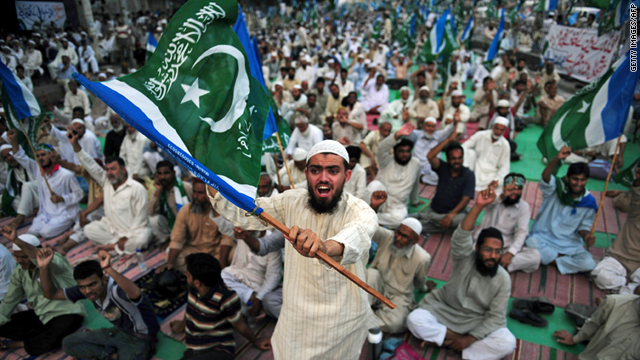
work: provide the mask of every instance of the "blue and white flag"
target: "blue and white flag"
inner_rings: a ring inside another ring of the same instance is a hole
[[[577,21],[578,16],[578,12],[575,12],[567,18],[569,25],[573,26]]]
[[[18,120],[38,116],[41,112],[40,107],[35,97],[22,81],[3,63],[0,60],[0,78],[2,81],[4,89],[5,90],[12,105]]]
[[[154,53],[156,49],[158,44],[157,41],[153,35],[151,31],[149,31],[148,36],[147,42],[146,49],[148,53]]]
[[[374,11],[377,11],[378,10],[378,6],[374,3],[376,2],[371,1],[370,5],[371,5]]]
[[[461,36],[460,41],[463,42],[469,39],[471,35],[473,30],[474,24],[473,14],[472,13],[463,31]]]
[[[429,36],[430,36],[431,45],[433,54],[438,54],[444,49],[444,45],[443,39],[445,31],[445,27],[450,15],[450,10],[448,7],[438,19],[435,26],[435,31],[431,31]]]
[[[483,61],[487,62],[491,62],[496,56],[499,48],[499,44],[502,37],[504,33],[505,19],[504,20],[505,14],[505,9],[501,7],[500,12],[500,22],[498,27],[497,32],[493,39]]]
[[[558,0],[545,0],[545,6],[544,11],[555,11],[557,8],[558,4]]]

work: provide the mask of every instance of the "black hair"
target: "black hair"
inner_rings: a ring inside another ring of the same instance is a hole
[[[158,162],[156,166],[156,171],[160,171],[158,170],[163,167],[168,167],[173,173],[174,169],[174,165],[170,162],[166,160],[161,160],[163,161]]]
[[[218,260],[210,254],[204,253],[196,253],[186,256],[185,261],[187,266],[187,270],[191,275],[193,279],[199,281],[209,288],[215,287],[221,280],[221,266]]]
[[[119,166],[124,167],[125,165],[125,163],[123,159],[119,157],[115,156],[107,156],[105,160],[105,165],[115,162],[117,162]]]
[[[494,79],[490,76],[486,76],[483,80],[483,86],[487,84],[490,81]]]
[[[476,245],[478,248],[484,245],[486,239],[488,238],[492,238],[499,239],[503,245],[504,247],[504,242],[502,233],[497,229],[493,227],[488,227],[490,228],[483,229],[480,233],[478,237],[477,243]]]
[[[75,106],[77,107],[74,107],[72,111],[73,113],[77,112],[81,112],[84,116],[85,111],[84,113],[84,108],[80,106]]]
[[[554,85],[556,84],[555,80],[550,80],[546,82],[544,86],[545,88],[550,85]]]
[[[316,83],[323,83],[324,85],[325,81],[324,77],[318,77],[316,81]]]
[[[590,170],[588,165],[589,164],[581,162],[577,162],[579,163],[574,163],[570,165],[566,175],[568,177],[570,177],[574,175],[580,175],[584,174],[588,179],[590,175]]]
[[[452,142],[452,143],[448,145],[445,149],[445,152],[447,156],[448,159],[449,157],[451,152],[455,150],[461,150],[464,156],[464,150],[460,143],[456,142]]]
[[[426,77],[426,75],[424,71],[420,71],[422,72],[418,72],[416,76],[419,77],[419,76]]]
[[[103,270],[100,264],[97,260],[89,260],[80,263],[74,268],[73,272],[73,276],[75,280],[81,280],[86,279],[93,275],[93,274],[97,275],[100,280],[104,277]]]
[[[409,146],[411,151],[412,150],[414,146],[414,142],[407,138],[402,138],[399,143],[396,144],[393,149],[396,150],[400,147]]]
[[[16,67],[16,71],[20,70],[21,68],[24,72],[24,67],[21,65],[17,65]]]
[[[515,81],[514,86],[514,87],[520,85],[526,86],[526,82],[523,80],[519,79]]]
[[[348,73],[348,70],[345,68],[341,68],[340,73],[344,73],[342,72]]]
[[[359,161],[362,151],[359,146],[347,146],[346,149],[349,156],[349,159],[355,159]]]
[[[311,93],[307,95],[307,98],[313,97],[317,99],[317,98],[316,94],[312,93]]]

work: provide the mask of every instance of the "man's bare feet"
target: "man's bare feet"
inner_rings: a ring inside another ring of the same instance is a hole
[[[186,327],[186,316],[184,319],[180,320],[175,320],[170,323],[170,327],[172,332],[175,334],[180,334],[184,332]]]
[[[62,246],[68,242],[69,240],[70,235],[67,235],[62,238],[56,241],[56,242],[58,246]]]

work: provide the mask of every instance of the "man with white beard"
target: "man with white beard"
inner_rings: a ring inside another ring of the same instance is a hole
[[[445,129],[436,131],[437,123],[436,119],[433,117],[427,117],[425,121],[424,120],[423,130],[414,130],[412,136],[415,140],[415,145],[413,151],[413,155],[420,161],[421,173],[420,182],[431,185],[437,185],[438,181],[438,175],[432,169],[427,156],[431,150],[440,143],[444,141],[449,137],[456,126],[456,123],[448,125]]]
[[[45,74],[41,66],[43,62],[42,57],[42,53],[38,50],[35,49],[35,43],[33,40],[29,40],[27,45],[27,49],[24,54],[22,60],[22,64],[25,69],[25,76],[31,77],[36,71],[41,75]]]
[[[476,191],[480,191],[488,187],[492,181],[498,180],[498,188],[500,191],[505,177],[510,171],[511,148],[507,140],[503,136],[506,129],[509,125],[509,121],[503,117],[497,117],[494,121],[492,129],[477,132],[473,135],[462,145],[465,153],[464,166],[469,168],[474,172],[476,179]]]
[[[303,115],[298,115],[295,119],[295,128],[292,133],[285,151],[289,159],[292,159],[293,155],[295,149],[300,148],[308,151],[316,144],[323,140],[323,134],[321,129],[314,125],[309,123],[308,118]]]
[[[291,229],[288,235],[289,241],[280,241],[278,247],[261,239],[258,249],[251,245],[253,252],[267,248],[274,251],[280,251],[284,242],[285,256],[282,311],[272,338],[274,359],[307,359],[314,358],[352,360],[358,359],[369,328],[382,325],[371,310],[366,293],[340,274],[314,258],[318,249],[336,260],[361,279],[365,277],[365,262],[372,238],[377,228],[377,220],[374,212],[365,202],[343,191],[344,184],[350,179],[351,171],[346,168],[349,158],[344,146],[334,141],[326,140],[312,147],[307,157],[306,171],[307,189],[291,190],[269,198],[258,198],[256,202],[263,210]],[[213,207],[235,225],[248,230],[264,230],[271,227],[256,217],[248,217],[244,211],[234,206],[209,186],[210,197]]]
[[[400,90],[401,98],[390,103],[386,108],[381,114],[380,119],[381,122],[390,122],[392,125],[392,132],[398,131],[402,126],[404,124],[409,121],[410,114],[409,113],[409,107],[411,103],[410,95],[410,91],[407,86],[403,86]]]
[[[300,85],[294,85],[291,90],[291,94],[293,98],[293,103],[283,103],[280,109],[282,113],[282,117],[288,121],[290,128],[293,127],[294,116],[296,113],[296,109],[304,106],[307,102],[307,95],[303,94]]]
[[[422,86],[419,90],[419,97],[413,101],[408,111],[409,115],[409,120],[415,127],[419,129],[423,128],[425,119],[431,117],[437,120],[440,116],[440,111],[435,101],[430,98],[430,89],[426,86]]]
[[[378,300],[372,299],[371,303],[375,313],[383,322],[382,330],[388,333],[398,333],[406,330],[406,319],[410,311],[415,308],[416,303],[414,295],[414,289],[424,293],[430,289],[427,284],[426,271],[430,263],[430,255],[421,247],[417,243],[423,227],[417,219],[407,218],[401,222],[399,227],[394,231],[379,227],[372,240],[379,246],[376,255],[367,272],[367,283],[390,300],[397,306],[394,310],[380,304]]]

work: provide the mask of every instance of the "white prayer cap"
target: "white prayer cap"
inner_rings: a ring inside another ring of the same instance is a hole
[[[294,122],[296,125],[302,123],[308,123],[309,120],[308,119],[305,115],[300,115],[295,118]]]
[[[497,116],[494,121],[494,125],[499,124],[504,126],[507,127],[509,126],[509,120],[506,118],[501,116]]]
[[[430,123],[437,124],[437,120],[433,117],[428,117],[423,121],[426,123]]]
[[[28,44],[31,44],[35,45],[36,44],[35,41],[34,41],[30,39],[29,41],[28,39]]]
[[[510,106],[510,104],[508,100],[502,99],[498,101],[497,106],[498,107],[505,107],[509,108]]]
[[[451,95],[451,97],[458,96],[463,96],[463,92],[460,90],[454,90]]]
[[[273,89],[275,92],[276,86],[281,86],[282,88],[283,84],[282,81],[276,81],[273,85]]]
[[[61,40],[61,42],[68,42],[68,40],[67,39],[63,37]]]
[[[311,61],[311,57],[308,55],[306,55],[303,60],[306,62],[310,63]]]
[[[310,159],[314,156],[318,154],[334,154],[342,157],[345,161],[349,162],[349,156],[344,146],[338,142],[333,140],[325,140],[318,143],[311,148],[307,156],[306,161],[308,163]]]
[[[298,147],[299,148],[296,148],[293,154],[293,160],[296,161],[305,161],[307,156],[307,151],[302,148]]]
[[[333,64],[334,63],[334,59],[332,58],[331,58],[326,62],[329,64]]]
[[[401,93],[404,91],[409,91],[410,93],[410,90],[408,86],[402,86],[399,90],[400,94]]]
[[[301,90],[302,89],[300,85],[295,85],[291,88]]]
[[[368,65],[371,64],[371,60],[369,59],[365,59],[364,64]]]
[[[156,32],[162,32],[163,28],[162,30],[162,27],[158,26],[156,29]]]
[[[426,86],[422,86],[419,90],[419,92],[424,91],[422,90],[430,91],[429,87],[425,85]]]
[[[371,53],[369,52],[371,51],[367,48],[366,48],[361,51],[365,54]]]
[[[36,236],[29,234],[24,234],[19,236],[18,235],[18,239],[22,240],[22,241],[35,247],[41,246],[40,242]],[[21,251],[21,248],[19,247],[15,244],[13,244],[12,250],[15,251]]]
[[[405,57],[404,54],[401,53],[397,56],[400,58],[404,58]],[[395,52],[397,52],[396,50]]]
[[[357,57],[359,59],[363,58],[365,57],[361,54],[358,54]]]
[[[332,47],[331,52],[336,52],[336,50],[337,49],[333,48]]]
[[[291,63],[291,67],[294,68],[297,66],[297,62],[296,61],[292,61]]]
[[[99,73],[98,76],[98,78],[102,77],[106,78],[108,76],[104,73]]]
[[[71,124],[78,123],[83,125],[84,127],[85,123],[84,120],[78,118],[74,118],[71,122]]]
[[[452,52],[452,56],[459,56],[459,54],[460,54],[458,50],[456,50]]]
[[[132,68],[129,70],[129,74],[131,74],[137,71],[137,69],[136,68]]]
[[[4,144],[0,146],[0,153],[5,150],[7,149],[12,150],[12,145],[8,144]]]
[[[419,220],[414,218],[409,217],[404,219],[401,223],[401,225],[404,225],[408,227],[412,230],[419,236],[422,230],[422,225]]]
[[[115,74],[114,70],[111,68],[107,68],[106,71],[107,73],[111,73]]]

